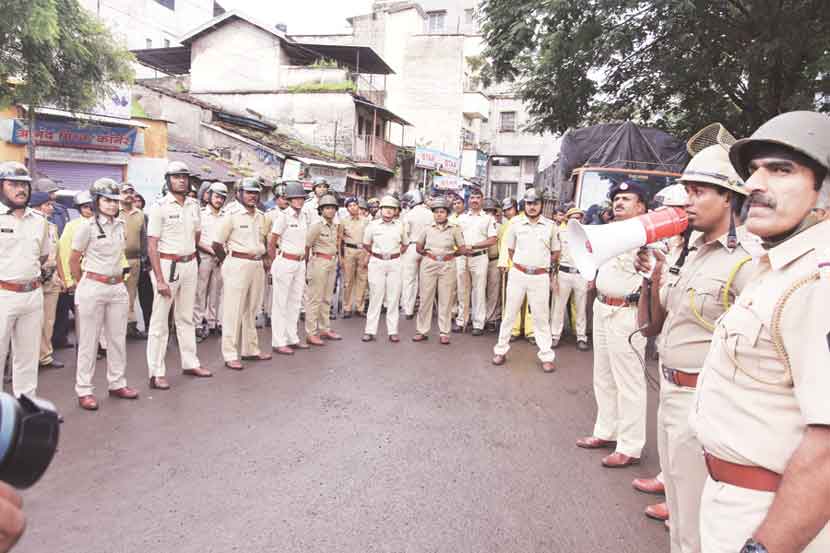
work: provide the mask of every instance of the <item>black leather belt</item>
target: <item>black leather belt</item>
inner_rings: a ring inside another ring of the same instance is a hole
[[[577,274],[580,272],[576,268],[564,265],[560,265],[558,269],[559,272],[562,272],[570,274]]]
[[[360,246],[356,245],[358,244],[353,244],[344,242],[344,246],[348,248],[356,249],[360,249]]]

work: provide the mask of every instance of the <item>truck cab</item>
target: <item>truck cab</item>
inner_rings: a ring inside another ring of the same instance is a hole
[[[680,174],[666,171],[597,167],[585,166],[574,170],[571,177],[574,191],[574,201],[577,207],[586,211],[593,206],[597,206],[609,201],[608,194],[612,184],[626,180],[635,180],[646,183],[652,198],[658,191],[667,186],[675,183]]]

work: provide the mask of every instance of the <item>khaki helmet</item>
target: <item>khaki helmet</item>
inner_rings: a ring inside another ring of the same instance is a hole
[[[6,181],[24,182],[31,183],[31,178],[28,169],[21,163],[13,161],[10,161],[0,164],[0,181],[8,180]]]
[[[41,177],[33,182],[34,189],[40,191],[49,193],[58,191],[60,188],[55,181],[48,177]]]
[[[729,159],[729,149],[719,144],[715,144],[707,147],[700,151],[690,160],[678,182],[682,184],[697,182],[724,188],[745,196],[747,192],[734,169]]]
[[[318,203],[318,209],[322,211],[322,207],[328,207],[326,206],[338,208],[338,203],[337,199],[334,195],[330,194],[324,194],[320,199]]]
[[[188,167],[184,162],[178,161],[174,161],[169,163],[165,172],[165,177],[173,175],[186,175],[190,176],[191,173]]]
[[[449,212],[451,207],[449,201],[444,197],[439,197],[433,199],[431,203],[431,209],[433,212],[437,209],[443,209]]]
[[[300,198],[305,199],[306,195],[303,185],[298,181],[286,181],[285,188],[285,193],[284,195],[286,199],[293,199]]]
[[[220,182],[215,182],[210,185],[209,191],[214,194],[217,194],[225,197],[228,195],[228,191],[227,187],[224,183]]]
[[[89,191],[92,198],[102,197],[114,200],[121,200],[121,192],[119,184],[112,179],[104,177],[96,180],[91,186]]]
[[[275,197],[277,198],[284,197],[286,192],[286,185],[281,183],[275,185],[274,188],[273,192]]]
[[[778,145],[802,154],[825,168],[828,172],[823,182],[825,193],[830,187],[830,117],[821,113],[809,111],[793,111],[776,116],[759,127],[749,138],[739,140],[730,148],[729,156],[735,170],[745,180],[749,178],[749,156],[753,146],[760,144]]]
[[[407,192],[404,196],[404,202],[411,207],[413,207],[422,204],[424,200],[422,193],[418,189],[414,189]]]
[[[584,216],[584,211],[581,209],[577,207],[572,207],[566,211],[565,214],[565,218],[569,218],[573,216],[580,215]]]
[[[498,203],[495,199],[491,198],[484,198],[483,205],[482,209],[486,212],[487,211],[497,211],[500,207]]]
[[[384,207],[389,208],[400,209],[400,203],[398,199],[391,195],[385,195],[381,201],[379,207],[384,209]]]
[[[319,186],[324,186],[327,190],[329,187],[329,185],[328,181],[324,178],[315,178],[313,182],[313,189],[315,189]]]
[[[673,184],[662,189],[654,196],[654,201],[662,206],[669,207],[685,207],[688,203],[688,196],[684,184]],[[694,177],[689,181],[700,182],[709,182],[700,180],[699,177]],[[698,155],[704,152],[700,151]],[[714,146],[719,148],[721,146]]]
[[[503,199],[501,207],[502,207],[503,212],[504,211],[511,209],[517,209],[517,203],[515,199],[511,197],[510,197]]]
[[[91,194],[87,191],[82,191],[77,193],[74,197],[73,201],[76,208],[80,208],[81,206],[91,204],[92,200]]]
[[[542,195],[534,188],[530,188],[525,191],[522,199],[525,204],[529,202],[532,203],[538,202],[542,202]]]
[[[380,201],[378,198],[374,197],[368,199],[368,203],[369,205],[374,204],[379,206]]]
[[[246,177],[241,180],[239,186],[239,190],[249,192],[262,193],[262,184],[260,179],[252,177]]]

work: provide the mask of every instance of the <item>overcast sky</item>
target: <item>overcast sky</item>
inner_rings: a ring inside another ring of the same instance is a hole
[[[220,4],[227,10],[238,9],[265,23],[273,24],[279,22],[287,23],[289,34],[321,34],[349,32],[350,28],[345,20],[347,17],[364,14],[371,13],[372,0],[219,0]]]

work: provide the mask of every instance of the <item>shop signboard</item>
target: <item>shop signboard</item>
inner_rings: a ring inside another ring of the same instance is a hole
[[[35,138],[37,146],[45,146],[82,149],[121,152],[129,153],[134,151],[137,134],[137,129],[133,127],[126,127],[95,125],[80,125],[76,123],[51,121],[36,121]],[[28,144],[30,136],[26,123],[20,120],[14,120],[12,138],[11,142],[15,144]]]
[[[423,148],[417,147],[415,155],[415,165],[419,168],[430,169],[452,174],[457,176],[460,166],[460,162],[459,158],[440,151],[427,148]]]
[[[463,179],[457,176],[451,175],[442,176],[436,175],[433,179],[433,187],[438,190],[446,190],[457,191],[463,189]]]

